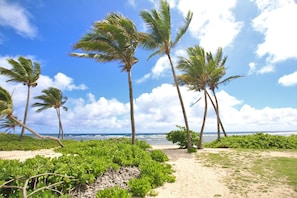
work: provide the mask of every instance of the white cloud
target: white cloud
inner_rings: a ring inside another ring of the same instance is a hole
[[[274,72],[275,68],[273,65],[269,65],[265,66],[258,70],[257,73],[262,74]]]
[[[280,78],[279,77],[278,83],[282,85],[283,86],[293,86],[297,85],[297,71],[290,74],[286,75],[285,75]]]
[[[252,62],[250,63],[249,64],[249,69],[248,73],[249,75],[254,73],[256,70],[256,63]]]
[[[283,61],[290,58],[297,58],[297,52],[293,46],[297,46],[297,29],[295,25],[295,20],[297,17],[297,4],[292,0],[275,0],[269,1],[257,0],[253,0],[258,7],[260,13],[253,21],[253,26],[255,30],[263,34],[264,38],[264,41],[258,45],[257,51],[256,51],[259,57],[267,56],[267,63],[273,63]]]
[[[101,96],[98,100],[93,94],[89,93],[85,99],[81,98],[70,98],[66,104],[69,108],[68,112],[62,112],[62,120],[64,125],[65,133],[79,132],[82,133],[102,132],[106,133],[113,132],[131,132],[130,119],[129,103],[123,103],[114,98],[108,99]],[[247,104],[226,92],[222,90],[217,93],[219,101],[221,117],[226,131],[256,131],[287,130],[295,130],[297,126],[297,109],[291,108],[273,108],[267,107],[258,109]],[[144,93],[135,99],[134,107],[135,123],[137,132],[168,132],[175,129],[175,125],[185,126],[179,100],[177,94],[176,87],[169,84],[163,84],[148,93]],[[188,91],[186,87],[180,87],[185,106],[190,128],[195,131],[199,131],[201,126],[204,108],[204,102],[202,98],[196,105],[191,105],[202,95],[199,93]],[[31,108],[28,119],[29,123],[32,128],[45,132],[53,132],[58,129],[58,121],[55,113],[52,109],[39,113],[34,112]],[[208,115],[205,128],[206,131],[216,131],[216,117],[213,108],[209,101],[208,110]],[[18,111],[18,117],[21,118],[23,112]]]
[[[177,7],[185,16],[189,9],[194,13],[192,21],[189,28],[191,34],[196,38],[200,40],[200,45],[204,47],[208,51],[215,51],[219,47],[225,47],[231,45],[233,41],[242,28],[243,24],[242,22],[237,22],[231,10],[236,6],[236,0],[219,0],[221,1],[211,0],[207,1],[201,0],[194,1],[188,0],[180,0]]]
[[[3,26],[7,26],[12,28],[16,30],[18,34],[25,37],[32,38],[36,37],[37,31],[36,27],[30,23],[29,18],[31,17],[29,12],[24,8],[18,4],[16,3],[12,3],[5,0],[0,0],[0,25]]]
[[[82,84],[78,85],[73,84],[73,79],[64,74],[60,72],[54,76],[54,81],[53,86],[54,86],[61,89],[70,90],[83,90],[87,89],[86,85]]]

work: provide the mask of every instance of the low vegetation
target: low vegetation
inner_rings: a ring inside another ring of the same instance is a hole
[[[278,135],[273,135],[262,133],[255,133],[257,134],[249,135],[237,135],[225,137],[223,138],[219,141],[216,140],[212,142],[203,144],[205,147],[216,148],[234,148],[255,149],[297,149],[297,135],[284,136]]]
[[[177,126],[179,125],[175,126],[179,129],[171,131],[170,132],[166,134],[166,139],[174,144],[176,143],[181,148],[186,148],[187,146],[187,135],[186,128],[183,126]],[[199,139],[199,135],[198,133],[191,130],[190,131],[190,135],[193,146],[198,145]]]
[[[68,195],[77,188],[81,188],[95,181],[96,178],[101,176],[106,170],[113,169],[117,170],[120,167],[137,166],[140,171],[140,176],[129,181],[130,192],[124,192],[116,188],[102,193],[113,193],[118,194],[124,197],[135,196],[144,196],[158,186],[162,185],[166,182],[174,182],[175,178],[172,174],[172,170],[170,165],[162,162],[168,160],[167,156],[160,151],[148,152],[147,148],[151,147],[145,141],[136,141],[136,145],[132,145],[130,139],[123,138],[121,139],[95,140],[85,141],[63,141],[65,147],[56,149],[57,152],[64,153],[61,157],[52,159],[39,156],[26,160],[24,163],[17,160],[0,160],[0,196],[5,197],[22,197],[25,193],[27,197],[34,195],[33,197],[62,197]],[[28,146],[23,146],[23,150],[44,148],[45,143],[35,143],[34,147],[25,142],[39,142],[40,140],[33,138],[27,137],[20,143]],[[7,134],[2,134],[0,142],[12,138]],[[6,147],[12,149],[12,145]],[[101,197],[98,193],[97,197]]]

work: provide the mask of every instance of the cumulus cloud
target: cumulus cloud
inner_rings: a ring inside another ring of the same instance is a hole
[[[0,26],[7,26],[12,28],[16,30],[18,34],[25,37],[32,38],[36,37],[37,33],[37,29],[32,23],[31,25],[30,18],[31,16],[29,12],[24,8],[20,5],[16,3],[9,2],[6,0],[0,0]]]
[[[191,35],[200,40],[200,45],[204,47],[208,51],[215,51],[219,47],[225,47],[231,45],[233,41],[242,28],[243,24],[244,23],[236,21],[232,10],[236,5],[236,0],[222,0],[218,1],[214,0],[205,1],[201,0],[194,1],[188,0],[180,0],[177,7],[185,16],[189,9],[194,13],[192,21],[189,28]]]
[[[293,86],[297,85],[297,71],[290,74],[286,75],[285,75],[280,78],[279,77],[278,83],[282,85],[283,86]]]
[[[265,66],[258,70],[257,73],[262,74],[274,72],[275,68],[273,65],[269,65]]]
[[[258,45],[256,53],[260,57],[268,56],[266,60],[269,63],[275,63],[286,60],[292,58],[297,58],[297,52],[294,47],[289,46],[297,46],[297,28],[291,24],[295,24],[295,20],[297,17],[297,4],[292,0],[276,0],[268,1],[258,0],[254,0],[254,2],[258,8],[260,13],[257,17],[253,19],[252,24],[255,30],[261,33],[264,37],[264,41]]]
[[[62,120],[64,125],[65,133],[82,132],[88,133],[95,132],[99,133],[120,132],[131,132],[129,103],[124,103],[112,98],[109,99],[104,97],[96,98],[92,93],[88,93],[85,98],[70,98],[66,104],[69,108],[68,112],[62,112]],[[219,100],[221,117],[226,131],[260,131],[283,130],[294,130],[297,126],[297,109],[291,108],[273,108],[267,107],[258,109],[231,95],[225,91],[221,90],[216,94]],[[136,130],[138,133],[145,132],[168,132],[175,129],[175,125],[185,126],[179,100],[177,94],[176,87],[169,84],[163,84],[136,98],[134,103],[135,111],[134,113],[135,117]],[[196,92],[190,91],[185,87],[181,87],[181,91],[184,101],[190,128],[196,131],[200,130],[203,117],[204,105],[203,96],[201,100],[193,105],[202,95]],[[58,121],[54,111],[50,110],[39,113],[33,112],[31,108],[28,120],[31,126],[37,129],[57,130]],[[216,131],[216,115],[209,101],[208,111],[208,115],[205,128],[206,131]],[[22,118],[22,113],[17,116]],[[43,131],[46,132],[55,132],[53,131]]]

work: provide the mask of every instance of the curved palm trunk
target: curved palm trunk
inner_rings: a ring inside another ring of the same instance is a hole
[[[216,104],[216,109],[218,124],[218,140],[220,140],[220,132],[219,126],[220,124],[225,137],[227,136],[227,135],[224,128],[220,118],[219,111],[219,106],[215,91],[213,89],[212,92],[214,96]]]
[[[63,147],[64,147],[64,146],[60,140],[54,137],[49,136],[45,136],[41,135],[25,125],[18,120],[12,115],[9,115],[9,119],[10,118],[20,125],[24,128],[26,129],[36,136],[41,139],[49,139],[57,141],[60,146]]]
[[[193,146],[190,134],[188,123],[187,117],[183,101],[182,97],[177,80],[175,73],[174,67],[172,62],[170,54],[167,54],[168,58],[169,59],[172,72],[174,80],[175,85],[177,89],[178,95],[180,102],[183,114],[185,124],[186,128],[187,140],[187,148],[189,149],[193,147]]]
[[[217,116],[217,122],[218,122],[220,127],[221,127],[223,132],[226,138],[227,135],[225,131],[224,127],[221,121],[218,110],[217,111],[217,107],[213,101],[213,100],[207,91],[208,98],[210,99],[210,100],[212,104],[214,109]],[[219,133],[219,129],[218,127],[218,131]],[[214,97],[216,98],[215,94]],[[217,104],[218,106],[218,103]]]
[[[60,139],[64,140],[64,133],[61,119],[60,108],[56,108],[56,112],[58,117],[59,123],[59,128],[58,139],[59,139],[61,135],[62,138]]]
[[[130,118],[131,122],[132,138],[132,143],[134,146],[135,142],[135,136],[136,134],[135,130],[134,113],[133,96],[132,80],[131,75],[131,70],[127,71],[128,73],[128,77],[129,91],[130,107]]]
[[[204,87],[204,93],[205,107],[204,111],[203,122],[201,128],[199,140],[198,149],[202,149],[202,142],[204,129],[206,120],[207,112],[207,105],[208,107],[207,98],[207,93],[208,93],[206,89]]]
[[[24,133],[25,129],[24,125],[25,127],[27,118],[29,104],[30,96],[30,85],[27,85],[28,89],[27,94],[27,98],[25,110],[24,115],[23,123],[21,132],[20,141],[23,141]]]

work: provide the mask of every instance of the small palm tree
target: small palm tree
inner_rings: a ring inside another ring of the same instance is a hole
[[[4,88],[0,87],[0,118],[5,118],[13,120],[15,122],[26,129],[39,138],[44,139],[51,139],[57,141],[62,148],[63,146],[62,142],[58,139],[53,137],[47,136],[43,136],[39,134],[25,125],[21,122],[14,116],[13,115],[13,103],[12,99],[10,95]]]
[[[13,130],[14,134],[16,131],[16,127],[20,125],[19,124],[13,120],[8,118],[4,118],[0,120],[0,129],[5,129],[5,132],[10,132],[8,131]]]
[[[59,139],[61,135],[62,137],[62,141],[64,138],[64,133],[61,118],[61,113],[60,109],[62,108],[66,111],[69,109],[63,104],[65,104],[68,98],[65,96],[64,97],[62,91],[56,88],[52,87],[45,89],[42,91],[43,95],[37,96],[33,98],[38,99],[42,101],[43,102],[37,102],[32,105],[34,107],[41,107],[36,110],[38,112],[40,112],[46,109],[53,108],[55,109],[58,117],[59,123],[59,130],[58,137]]]
[[[25,57],[20,56],[17,61],[13,59],[8,59],[8,63],[12,66],[12,69],[8,69],[3,67],[0,67],[0,74],[7,76],[10,78],[7,82],[11,81],[14,82],[18,82],[22,83],[27,86],[27,99],[26,104],[23,121],[23,125],[26,125],[26,123],[28,111],[30,96],[30,88],[32,87],[36,87],[37,85],[37,80],[39,79],[40,73],[40,64],[36,62],[33,63],[32,60],[24,58]],[[20,138],[21,142],[23,139],[25,127],[22,127],[22,129]]]
[[[145,10],[140,12],[141,17],[145,22],[148,27],[149,32],[143,39],[142,44],[145,49],[157,50],[151,54],[149,58],[155,55],[160,54],[164,54],[168,57],[170,64],[173,77],[174,81],[176,87],[182,110],[184,118],[186,128],[187,136],[187,140],[188,142],[187,147],[188,149],[192,147],[192,143],[185,109],[183,102],[182,96],[180,90],[172,61],[171,54],[172,49],[175,47],[182,37],[186,32],[192,19],[193,13],[189,11],[185,19],[185,23],[182,27],[178,29],[176,36],[174,40],[172,40],[170,8],[166,0],[160,0],[160,12],[154,9],[149,12]]]
[[[220,125],[222,129],[225,136],[227,136],[227,135],[224,128],[220,118],[219,111],[219,105],[217,97],[214,89],[218,89],[219,85],[228,83],[228,82],[243,76],[237,75],[231,76],[224,79],[221,79],[225,76],[227,68],[225,66],[226,60],[227,62],[227,57],[223,57],[223,55],[222,48],[218,48],[215,57],[213,57],[212,53],[207,53],[207,59],[210,61],[214,62],[216,67],[216,75],[210,79],[209,78],[208,85],[213,95],[215,100],[215,104],[213,104],[216,113],[217,117],[217,134],[218,132],[217,140],[220,140]],[[212,103],[213,103],[212,98],[209,96],[210,99]]]
[[[188,57],[189,58],[181,57],[178,63],[178,69],[184,70],[184,74],[178,76],[178,80],[181,84],[185,84],[190,90],[199,91],[203,91],[204,95],[204,99],[205,105],[203,120],[200,132],[200,136],[198,145],[198,149],[202,149],[202,142],[204,129],[206,120],[208,103],[207,102],[207,94],[208,96],[207,85],[208,81],[214,76],[215,70],[215,66],[214,62],[208,62],[206,54],[203,48],[198,46],[194,46],[196,47],[191,47],[187,49]]]
[[[133,90],[131,72],[133,65],[139,61],[134,55],[140,40],[140,34],[137,29],[134,23],[129,19],[117,13],[112,13],[107,16],[105,20],[95,22],[92,31],[88,33],[80,40],[74,45],[74,49],[81,49],[84,53],[71,53],[72,56],[90,58],[94,59],[99,62],[104,62],[119,61],[121,64],[121,71],[127,72],[128,76],[129,95],[130,103],[130,115],[132,135],[132,144],[135,144],[135,128],[134,115],[133,94]]]

